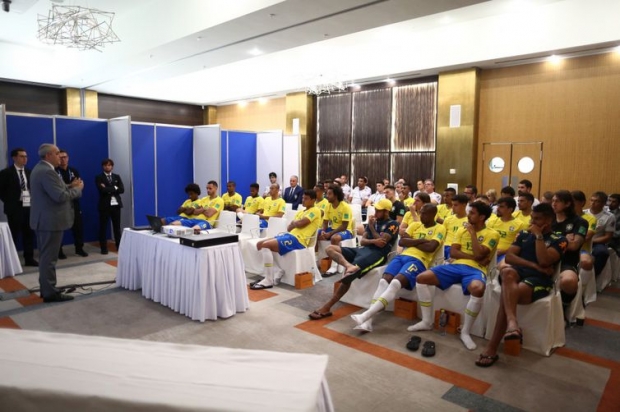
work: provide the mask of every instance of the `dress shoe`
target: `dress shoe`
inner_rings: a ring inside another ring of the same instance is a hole
[[[103,255],[107,255],[109,253],[107,249],[101,249],[101,254]]]
[[[39,264],[36,260],[32,259],[27,259],[25,262],[25,266],[31,266],[38,267],[39,265]]]
[[[86,253],[81,247],[80,249],[76,249],[76,254],[83,257],[87,257],[88,255],[87,251]]]
[[[62,260],[67,259],[67,257],[62,250],[61,250],[58,255],[58,258]]]
[[[50,297],[44,297],[43,300],[45,303],[60,302],[69,301],[74,299],[74,297],[69,295],[59,293]]]

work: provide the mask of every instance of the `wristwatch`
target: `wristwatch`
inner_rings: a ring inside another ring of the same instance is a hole
[[[538,235],[536,235],[536,240],[544,240],[544,238],[542,234]]]

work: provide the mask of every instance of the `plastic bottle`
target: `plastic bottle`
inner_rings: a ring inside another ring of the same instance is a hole
[[[448,315],[444,308],[440,310],[439,321],[439,331],[441,335],[445,335],[446,333],[446,328],[445,328],[448,322]]]

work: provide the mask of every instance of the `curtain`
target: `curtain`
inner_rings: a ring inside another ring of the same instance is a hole
[[[351,150],[357,152],[389,152],[391,116],[391,89],[386,88],[384,89],[372,90],[353,93],[352,140]]]
[[[322,96],[318,97],[317,126],[317,152],[349,152],[351,139],[351,102],[352,98],[350,93],[342,94]]]
[[[396,152],[401,151],[407,152],[418,151],[435,151],[435,144],[437,83],[428,83],[393,88],[394,124],[392,135],[392,151]]]

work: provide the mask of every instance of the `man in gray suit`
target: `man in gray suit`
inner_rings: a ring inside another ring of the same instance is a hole
[[[73,296],[63,295],[56,287],[56,263],[58,259],[58,252],[62,242],[63,232],[72,226],[74,219],[74,213],[72,205],[72,200],[81,196],[84,185],[82,180],[78,178],[67,185],[59,177],[55,170],[60,164],[59,150],[54,144],[41,144],[38,153],[41,160],[32,171],[30,179],[31,199],[30,227],[35,230],[39,252],[39,279],[41,296],[46,303],[72,300]]]

